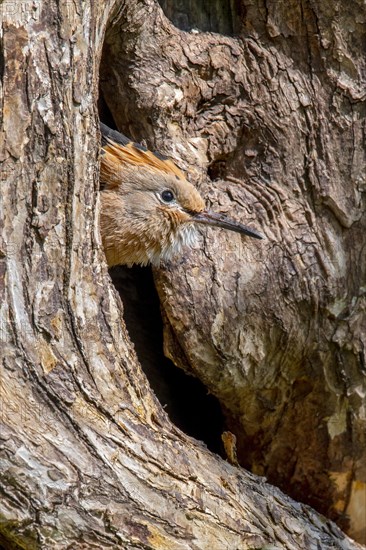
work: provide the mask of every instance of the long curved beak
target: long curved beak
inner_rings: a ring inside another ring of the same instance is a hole
[[[225,216],[221,214],[209,211],[203,211],[192,216],[192,221],[199,223],[222,228],[249,236],[258,239],[262,239],[265,237],[255,230],[248,227]]]

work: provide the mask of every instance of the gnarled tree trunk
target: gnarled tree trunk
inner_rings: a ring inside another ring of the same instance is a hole
[[[364,177],[361,137],[364,109],[361,87],[357,93],[360,48],[359,13],[355,13],[352,44],[344,40],[342,20],[323,36],[332,8],[320,14],[308,4],[298,13],[251,6],[218,31],[242,33],[236,37],[180,31],[172,25],[154,0],[49,3],[41,1],[2,4],[1,71],[2,98],[1,165],[2,222],[0,268],[2,364],[1,470],[0,535],[5,548],[223,548],[359,548],[334,525],[303,504],[298,504],[261,478],[228,463],[174,427],[151,391],[125,328],[121,302],[109,279],[98,235],[98,140],[96,108],[99,64],[106,32],[101,71],[103,97],[117,125],[136,139],[144,139],[175,156],[211,201],[264,231],[268,240],[259,246],[222,234],[204,233],[200,248],[155,274],[165,319],[166,350],[175,363],[200,377],[225,408],[228,425],[238,438],[239,461],[338,519],[337,511],[351,516],[350,533],[363,541],[358,515],[365,484],[361,302],[359,294],[363,278],[360,188]],[[333,63],[335,50],[344,57]]]
[[[212,230],[205,233],[199,250],[155,274],[165,318],[165,351],[177,365],[199,377],[225,408],[228,425],[237,437],[240,463],[267,477],[297,499],[310,503],[366,543],[365,350],[365,181],[366,177],[365,112],[364,5],[343,3],[340,10],[332,1],[320,3],[290,1],[285,5],[270,1],[264,11],[259,2],[243,3],[241,13],[224,14],[223,5],[216,3],[211,22],[199,8],[177,12],[172,2],[163,2],[167,14],[187,30],[193,27],[239,33],[233,37],[177,30],[155,11],[155,26],[148,17],[133,18],[133,5],[107,33],[101,71],[103,95],[118,126],[141,140],[146,135],[180,160],[182,166],[215,205],[263,231],[268,239],[263,244]],[[133,34],[128,32],[133,19]]]

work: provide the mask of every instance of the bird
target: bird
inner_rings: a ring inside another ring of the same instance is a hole
[[[100,231],[108,267],[123,265],[130,267],[135,264],[143,266],[150,264],[157,266],[178,256],[183,254],[185,248],[195,246],[198,226],[205,225],[222,228],[258,239],[264,238],[259,232],[231,219],[220,213],[207,210],[203,199],[197,189],[188,181],[183,173],[172,160],[158,152],[151,151],[101,122],[100,201]]]

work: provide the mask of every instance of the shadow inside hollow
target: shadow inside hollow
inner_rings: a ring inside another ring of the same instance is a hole
[[[142,367],[157,397],[166,410],[172,422],[183,431],[194,438],[204,441],[211,451],[222,454],[221,434],[224,428],[223,417],[219,403],[215,397],[207,394],[207,388],[197,379],[187,375],[163,355],[163,330],[159,299],[154,285],[152,272],[151,268],[134,267],[130,268],[120,266],[109,270],[114,285],[120,294],[124,305],[124,317],[130,337],[135,346],[136,352]]]

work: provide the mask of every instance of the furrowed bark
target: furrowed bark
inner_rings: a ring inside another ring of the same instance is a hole
[[[215,3],[208,21],[204,10],[163,1],[165,12],[187,32],[179,31],[157,11],[147,17],[133,5],[107,35],[101,71],[102,90],[117,126],[141,140],[148,135],[149,142],[175,157],[214,207],[266,233],[266,242],[259,242],[215,230],[205,231],[198,250],[156,273],[156,282],[165,315],[165,352],[178,366],[200,378],[221,403],[226,412],[228,427],[237,435],[239,463],[267,477],[297,499],[308,502],[365,542],[366,503],[365,406],[365,184],[365,64],[362,52],[364,5],[343,3],[340,11],[332,1],[318,6],[311,2],[267,3],[265,11],[259,3],[242,3],[241,14],[232,12],[223,23],[224,4]],[[230,36],[198,32],[196,28],[222,32],[224,28],[238,34]],[[129,34],[130,20],[135,22],[134,32]]]
[[[149,137],[178,157],[213,201],[241,215],[244,182],[224,194],[230,178],[213,184],[202,179],[209,163],[215,171],[225,136],[225,119],[207,126],[207,138],[194,133],[200,123],[189,99],[200,82],[195,68],[210,82],[210,68],[199,60],[208,47],[213,59],[223,47],[229,62],[236,51],[238,66],[242,61],[242,42],[226,37],[198,34],[196,47],[167,21],[155,1],[56,2],[1,3],[1,51],[4,62],[1,81],[1,199],[2,215],[0,255],[1,333],[1,396],[0,537],[4,548],[150,548],[154,549],[253,548],[360,548],[331,522],[304,504],[296,503],[262,478],[231,465],[173,426],[152,392],[141,368],[124,324],[122,303],[108,276],[98,232],[98,167],[99,141],[97,117],[98,71],[106,30],[107,40],[102,67],[103,95],[117,123],[136,138]],[[270,228],[271,199],[254,201],[253,193],[247,193],[254,225],[259,224],[267,230],[272,248],[258,249],[235,240],[225,246],[220,234],[222,266],[216,266],[214,234],[205,235],[205,248],[157,274],[157,283],[174,336],[167,347],[175,358],[198,375],[203,364],[193,356],[206,348],[196,348],[191,359],[186,349],[192,335],[180,336],[174,317],[185,323],[189,308],[177,288],[185,264],[186,279],[204,285],[222,280],[219,269],[230,267],[225,293],[208,316],[216,319],[217,334],[221,333],[217,304],[225,304],[238,249],[253,270],[264,269],[265,253],[275,263],[278,240],[271,238],[277,227]],[[227,408],[229,423],[237,423],[237,389],[234,383],[225,390],[231,397],[223,398],[213,367],[211,381],[205,381]],[[175,36],[188,40],[187,58],[182,97],[178,87],[171,96],[171,83],[181,59]],[[125,77],[132,87],[115,87],[116,104],[108,87],[107,63],[118,84],[120,70],[113,48],[122,48]],[[157,56],[163,35],[174,71],[151,81],[161,57]],[[201,323],[206,293],[194,297],[196,335],[202,345],[207,325]],[[358,409],[347,417],[355,435],[348,452],[351,461],[358,436],[356,428]],[[246,304],[246,293],[251,293],[250,284],[235,291],[232,298]],[[162,102],[172,101],[167,111],[148,99],[153,89]],[[230,82],[222,73],[223,92],[232,86],[244,94],[243,84]],[[272,353],[267,383],[276,376],[277,361]],[[225,379],[232,365],[222,353],[221,369]],[[203,125],[211,100],[209,94],[201,104]],[[220,335],[214,345],[215,354],[225,342]],[[230,176],[237,178],[234,154]],[[176,309],[172,308],[172,292],[176,292]],[[251,450],[247,451],[248,463],[252,463]],[[248,416],[254,409],[248,401]],[[291,353],[296,364],[298,351]],[[248,346],[255,338],[248,334]],[[145,81],[146,95],[140,94]],[[270,134],[264,131],[263,144]],[[252,189],[262,189],[257,181]],[[354,289],[358,280],[354,271]]]

